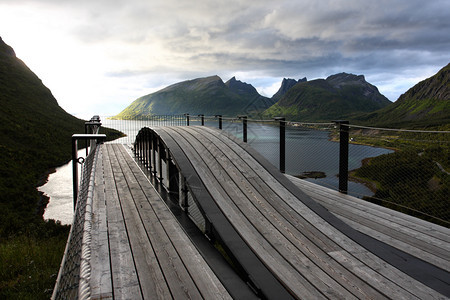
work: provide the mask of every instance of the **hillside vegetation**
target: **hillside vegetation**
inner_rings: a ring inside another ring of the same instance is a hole
[[[450,123],[450,63],[433,76],[420,82],[399,97],[397,101],[386,107],[368,114],[363,114],[352,119],[352,122],[360,124],[368,124],[380,126],[403,128],[413,128],[436,127]]]
[[[220,114],[226,116],[235,116],[239,114],[256,115],[272,105],[274,101],[259,94],[254,87],[250,85],[237,80],[234,77],[225,83],[222,80],[219,76],[211,76],[181,82],[167,87],[154,93],[139,98],[133,102],[121,112],[113,118],[116,119],[130,119],[154,115],[172,115],[188,113],[193,114],[215,115]]]
[[[268,118],[279,116],[284,116],[286,119],[296,121],[323,121],[328,122],[332,120],[345,118],[356,113],[375,111],[392,103],[387,98],[380,94],[376,87],[366,82],[364,76],[344,73],[334,75],[330,76],[326,79],[321,79],[299,82],[292,87],[283,95],[279,101],[263,113],[263,117]]]
[[[58,271],[69,227],[59,225],[52,221],[45,222],[41,216],[48,201],[37,192],[36,187],[45,181],[47,171],[68,161],[71,156],[71,134],[84,132],[84,121],[71,116],[60,107],[50,91],[41,81],[15,54],[13,49],[0,40],[0,193],[0,299],[28,298],[33,299],[48,299],[56,279],[55,275]],[[107,130],[107,134],[110,139],[120,135],[117,131]]]

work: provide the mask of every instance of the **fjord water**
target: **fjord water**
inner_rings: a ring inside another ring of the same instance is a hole
[[[317,179],[311,178],[305,180],[338,190],[339,143],[330,141],[329,131],[307,129],[300,127],[286,127],[286,173],[292,175],[300,175],[305,172],[317,171],[325,173],[326,177]],[[59,220],[64,224],[71,224],[73,212],[72,185],[72,162],[58,168],[55,173],[50,174],[48,182],[38,189],[49,196],[50,200],[44,215],[44,219],[52,219]],[[249,122],[247,137],[249,144],[275,166],[279,168],[279,126]],[[387,149],[361,145],[349,144],[349,170],[359,168],[363,159],[393,152]],[[161,125],[145,121],[121,121],[103,119],[103,126],[120,130],[129,136],[118,142],[131,144],[139,129],[145,126]],[[364,184],[349,181],[349,194],[359,197],[368,196],[373,194]],[[241,122],[224,122],[223,128],[241,140],[243,135]],[[205,126],[218,128],[218,121],[206,121]],[[190,125],[200,125],[199,121],[191,121]],[[83,156],[84,151],[80,151],[79,155]]]

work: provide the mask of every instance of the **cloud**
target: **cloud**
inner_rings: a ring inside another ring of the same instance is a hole
[[[35,71],[47,78],[48,85],[64,101],[75,101],[68,91],[75,90],[57,81],[57,77],[70,78],[72,85],[92,88],[99,87],[95,92],[86,90],[84,95],[94,94],[98,103],[123,103],[123,109],[139,93],[183,80],[217,74],[225,80],[239,73],[240,80],[254,84],[261,91],[273,91],[275,82],[285,77],[314,79],[340,72],[364,74],[371,83],[380,86],[380,91],[393,100],[415,80],[431,76],[450,61],[450,21],[447,14],[450,9],[448,0],[419,1],[415,0],[389,0],[371,1],[349,0],[296,1],[284,0],[277,1],[269,0],[252,1],[248,0],[213,1],[209,0],[180,1],[176,0],[1,0],[0,13],[18,16],[7,21],[0,20],[1,28],[19,44],[18,52],[39,62]],[[27,45],[27,38],[35,44],[41,39],[39,57]],[[70,60],[67,67],[52,62],[58,55]],[[83,92],[77,90],[77,97],[82,98]],[[42,51],[50,51],[54,54],[46,56]],[[25,25],[28,29],[17,30]],[[30,38],[30,32],[36,37]]]

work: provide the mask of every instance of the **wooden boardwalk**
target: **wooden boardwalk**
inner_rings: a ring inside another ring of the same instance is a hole
[[[175,163],[210,227],[210,233],[223,247],[240,278],[253,288],[254,296],[272,299],[446,299],[450,296],[449,253],[450,236],[448,230],[383,208],[368,205],[309,183],[284,176],[247,145],[216,129],[195,127],[162,127],[151,130]],[[122,145],[101,145],[95,176],[92,257],[91,295],[96,299],[114,298],[119,299],[187,299],[249,298],[234,291],[237,285],[227,281],[215,265],[203,257],[203,253],[192,241],[129,154]]]
[[[358,231],[372,237],[434,265],[450,273],[450,229],[368,202],[313,183],[290,176],[287,177],[313,199],[324,206],[331,212]]]
[[[140,169],[121,145],[102,145],[100,151],[95,179],[94,214],[92,248],[92,256],[91,294],[93,299],[172,299],[232,299],[228,293],[202,257]]]

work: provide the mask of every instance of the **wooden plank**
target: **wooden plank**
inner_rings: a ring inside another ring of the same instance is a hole
[[[316,288],[288,263],[282,255],[267,241],[266,237],[276,232],[273,231],[266,231],[262,228],[255,228],[243,214],[233,201],[230,196],[234,191],[232,188],[225,190],[221,185],[219,181],[226,182],[227,179],[217,180],[214,175],[214,170],[210,170],[218,165],[207,165],[203,159],[207,154],[207,150],[203,149],[199,149],[189,143],[185,138],[177,132],[177,128],[164,128],[164,130],[174,137],[174,139],[178,142],[192,162],[194,166],[210,192],[221,208],[253,250],[267,265],[276,275],[293,293],[299,297],[311,298],[324,297],[321,291]]]
[[[342,247],[346,251],[340,252],[330,252],[339,262],[345,265],[359,276],[376,287],[382,292],[394,297],[405,298],[413,297],[413,293],[422,298],[439,298],[441,295],[435,291],[388,264],[350,239],[342,233],[320,217],[285,189],[283,189],[281,184],[269,176],[266,170],[257,163],[251,155],[240,146],[230,141],[225,141],[229,138],[210,128],[203,129],[209,131],[216,135],[232,148],[241,157],[247,162],[252,162],[253,169],[270,185],[291,208],[296,211],[310,222],[310,224],[318,229]],[[371,275],[367,274],[366,267],[361,267],[361,263],[365,264],[372,272],[376,272]],[[353,265],[356,257],[359,263]],[[339,253],[339,257],[335,254]],[[381,274],[383,276],[375,276]]]
[[[100,150],[97,159],[94,181],[93,208],[92,221],[91,261],[91,277],[90,281],[91,289],[91,299],[112,299],[113,295],[113,291],[110,264],[110,256],[108,244],[108,230],[106,217],[106,205],[104,181],[103,158],[103,151]]]
[[[242,213],[252,219],[256,227],[261,231],[267,228],[275,227],[282,231],[282,237],[277,236],[274,228],[270,233],[263,234],[271,243],[276,244],[278,250],[297,270],[303,274],[319,289],[323,291],[328,291],[327,296],[349,298],[348,291],[342,289],[341,285],[352,292],[360,298],[368,297],[373,298],[381,297],[381,294],[373,290],[365,283],[338,264],[319,247],[312,243],[309,238],[290,223],[286,218],[291,213],[274,204],[282,202],[265,184],[239,157],[232,155],[232,151],[221,151],[214,143],[201,134],[197,134],[194,128],[183,128],[182,130],[194,134],[211,153],[212,157],[216,158],[229,175],[223,182],[235,181],[236,185],[224,188],[234,190],[239,190],[248,197],[243,201],[257,202],[260,206],[261,215],[255,214],[244,207]],[[195,148],[200,149],[200,145],[196,143]],[[203,159],[208,158],[203,151]],[[265,222],[264,217],[270,222]],[[213,135],[208,137],[214,139]],[[298,219],[293,221],[298,222]]]
[[[111,145],[102,146],[104,166],[105,190],[108,229],[109,247],[113,286],[113,293],[114,299],[142,299],[142,296],[135,266],[122,213],[115,184],[109,154],[112,152]]]
[[[133,194],[139,193],[139,190],[135,191],[130,186],[125,177],[128,170],[122,168],[121,163],[122,158],[117,154],[119,145],[112,145],[110,154],[112,168],[118,193],[118,198],[120,202],[125,223],[136,269],[140,283],[143,298],[146,299],[154,297],[161,299],[167,298],[171,296],[166,280],[161,269],[160,263],[153,245],[150,241],[134,204]]]
[[[420,237],[426,238],[430,236],[442,241],[449,243],[450,229],[426,221],[403,213],[359,199],[348,195],[342,194],[337,191],[326,188],[304,180],[290,177],[291,180],[300,185],[305,192],[309,191],[310,194],[314,193],[323,195],[331,199],[336,200],[343,204],[347,204],[362,211],[368,211],[375,216],[383,220],[389,220],[393,223],[404,227],[413,229],[416,232],[420,233]]]
[[[145,278],[147,282],[141,283],[142,287],[156,283],[162,280],[168,286],[173,297],[178,299],[189,298],[200,298],[200,294],[191,279],[179,257],[147,200],[142,190],[132,174],[122,155],[118,149],[114,149],[118,157],[118,161],[124,180],[124,184],[131,194],[129,199],[121,199],[124,209],[127,226],[133,226],[129,230],[134,232],[130,239],[140,278]],[[160,275],[161,279],[157,281],[143,272],[147,273],[157,268]],[[136,208],[136,204],[139,208],[139,213]],[[148,297],[152,296],[151,292]]]
[[[176,159],[177,165],[180,169],[188,182],[191,190],[204,211],[208,219],[214,222],[213,226],[215,230],[216,237],[226,245],[232,257],[236,259],[237,263],[248,275],[249,285],[264,297],[275,299],[280,297],[284,299],[290,299],[291,295],[288,291],[267,267],[248,245],[229,221],[225,215],[218,206],[195,170],[194,167],[187,157],[184,151],[174,139],[161,128],[156,128],[155,130],[169,148],[171,153]]]
[[[143,224],[148,224],[145,219],[147,217],[150,219],[158,219],[170,241],[174,247],[195,284],[198,288],[203,298],[208,299],[230,299],[230,296],[226,290],[209,267],[170,211],[166,205],[161,199],[140,169],[124,149],[121,149],[124,160],[130,168],[147,199],[147,202],[137,204],[144,206],[139,210],[143,212],[143,207],[148,205],[152,207],[153,212],[149,211],[148,215],[142,217]]]
[[[389,219],[387,216],[380,216],[376,209],[371,207],[362,207],[351,202],[347,199],[331,194],[331,190],[323,192],[321,191],[317,192],[314,184],[289,176],[287,177],[300,187],[314,199],[321,203],[331,211],[360,231],[404,251],[431,263],[448,271],[450,270],[450,243],[443,240],[412,229],[410,226],[403,226],[398,219],[394,222],[396,216],[395,212],[391,214]],[[353,201],[362,200],[354,198]]]

